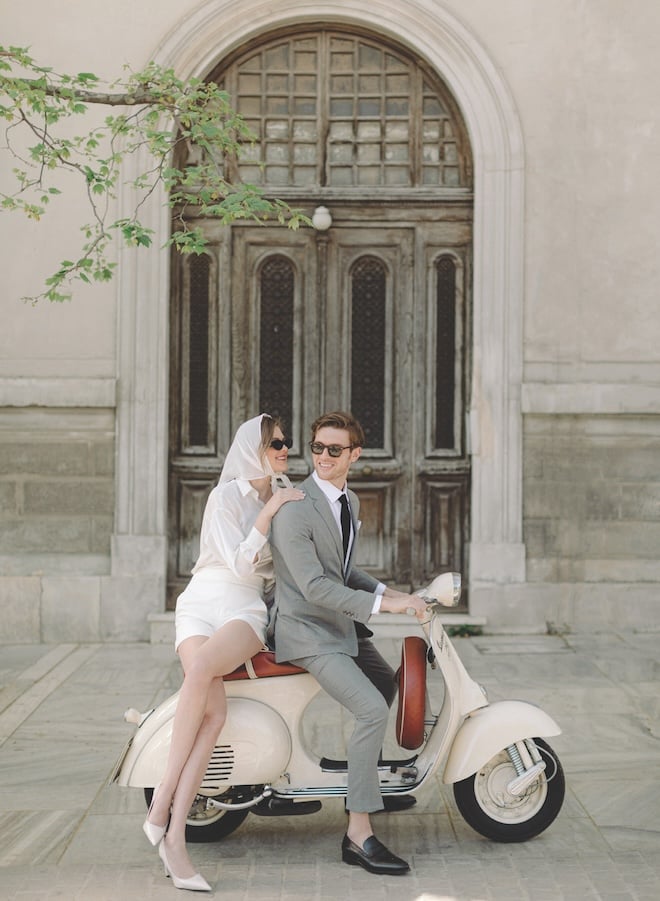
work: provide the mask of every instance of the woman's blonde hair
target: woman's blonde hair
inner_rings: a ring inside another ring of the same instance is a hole
[[[276,428],[279,427],[284,435],[284,430],[282,420],[278,417],[273,417],[268,414],[263,414],[261,422],[261,440],[259,450],[261,456],[264,457],[266,452],[270,446]]]

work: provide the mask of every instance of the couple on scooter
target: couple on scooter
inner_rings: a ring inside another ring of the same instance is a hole
[[[311,672],[323,688],[355,716],[356,726],[348,744],[347,830],[342,843],[342,860],[375,873],[405,874],[409,865],[389,851],[373,834],[369,814],[385,808],[380,792],[377,766],[390,707],[396,691],[393,671],[373,645],[365,622],[380,611],[424,615],[425,605],[420,597],[392,590],[352,565],[359,526],[357,496],[345,486],[350,467],[359,457],[365,440],[361,425],[349,413],[335,412],[321,415],[312,426],[311,448],[315,471],[296,489],[285,476],[290,439],[285,438],[280,421],[264,413],[241,424],[228,451],[218,485],[211,492],[204,512],[199,555],[191,581],[176,603],[176,647],[184,671],[166,772],[156,789],[143,827],[177,888],[209,892],[211,888],[192,865],[185,846],[186,819],[226,716],[226,700],[222,678],[259,651],[265,642],[268,614],[264,599],[276,575],[274,608],[269,631],[274,634],[277,661],[291,660]]]

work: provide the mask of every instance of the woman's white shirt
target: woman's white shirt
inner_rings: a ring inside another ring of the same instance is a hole
[[[240,579],[255,574],[267,579],[273,579],[272,558],[267,538],[254,527],[254,522],[264,506],[250,482],[241,478],[216,485],[210,494],[205,508],[200,537],[200,553],[192,572],[194,574],[205,568],[215,568],[228,569]]]

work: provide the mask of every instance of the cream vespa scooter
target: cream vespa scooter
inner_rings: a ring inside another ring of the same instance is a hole
[[[555,820],[563,802],[565,787],[563,771],[557,755],[543,739],[562,732],[553,719],[535,705],[515,699],[489,703],[484,688],[471,679],[442,626],[439,615],[445,607],[459,603],[461,575],[445,572],[418,593],[427,600],[428,620],[422,628],[427,637],[409,636],[403,639],[396,732],[397,743],[410,754],[403,759],[384,761],[379,771],[382,796],[418,793],[440,767],[444,784],[452,784],[457,807],[468,824],[479,833],[498,842],[522,842],[539,834]],[[323,799],[346,797],[347,762],[313,756],[305,745],[302,722],[305,711],[321,688],[310,674],[291,664],[275,664],[273,653],[262,651],[225,679],[229,712],[188,818],[187,841],[218,841],[238,828],[250,811],[263,817],[317,812]],[[124,718],[137,726],[110,779],[122,786],[143,788],[147,804],[165,769],[178,694],[143,714],[129,709]],[[430,712],[426,680],[428,668],[439,672],[445,684],[439,713]]]

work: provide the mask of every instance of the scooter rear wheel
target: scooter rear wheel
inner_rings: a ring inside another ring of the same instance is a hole
[[[562,805],[565,792],[565,781],[562,767],[556,754],[548,744],[539,738],[532,739],[546,764],[546,769],[528,788],[520,797],[506,793],[506,786],[517,774],[505,749],[492,758],[475,774],[453,785],[457,807],[468,824],[480,834],[495,841],[512,843],[525,841],[543,832],[556,818]]]
[[[242,823],[248,815],[250,809],[243,809],[234,811],[219,809],[208,805],[206,796],[197,795],[189,812],[186,828],[186,841],[193,843],[209,843],[221,840],[236,830]],[[145,788],[144,792],[147,808],[149,807],[153,793],[153,788]]]

